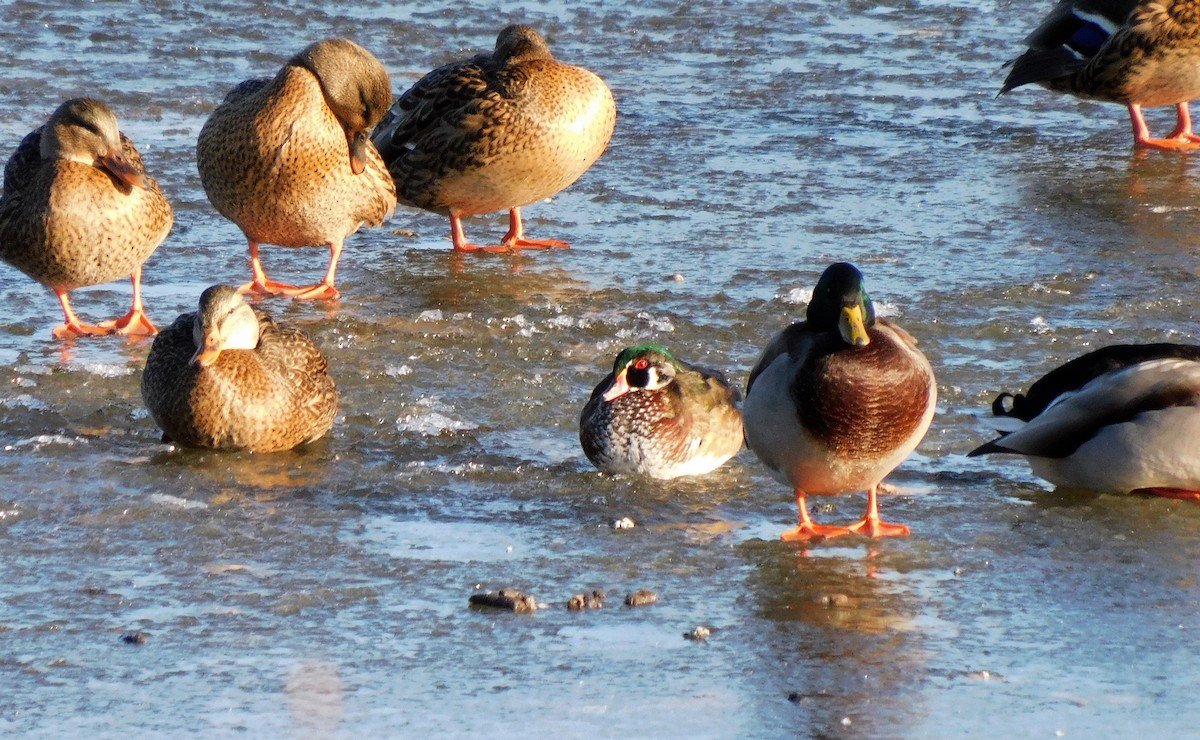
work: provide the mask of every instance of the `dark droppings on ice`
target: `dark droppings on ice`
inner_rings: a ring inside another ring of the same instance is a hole
[[[535,612],[539,607],[536,597],[511,589],[502,589],[498,591],[472,595],[468,598],[470,605],[475,608],[494,608],[517,612]]]
[[[140,631],[129,631],[121,634],[119,639],[123,644],[132,645],[141,645],[146,643],[149,638],[147,633]]]
[[[571,597],[567,603],[567,609],[573,611],[602,608],[604,604],[605,594],[602,590],[597,589],[588,594],[577,594]]]
[[[657,603],[658,599],[657,593],[653,591],[644,589],[633,592],[627,595],[624,602],[626,606],[634,607],[647,606]]]

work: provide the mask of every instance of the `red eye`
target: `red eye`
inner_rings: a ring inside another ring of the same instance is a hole
[[[634,364],[634,369],[639,370],[644,370],[648,368],[650,363],[647,359],[643,358],[637,360]]]

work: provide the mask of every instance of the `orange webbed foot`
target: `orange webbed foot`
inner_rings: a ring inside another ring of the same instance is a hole
[[[104,336],[112,332],[102,326],[96,325],[85,324],[77,322],[69,322],[54,328],[52,333],[55,338],[62,339],[80,337],[91,337]]]
[[[1194,136],[1190,137],[1167,138],[1161,139],[1149,139],[1139,140],[1134,143],[1139,147],[1172,151],[1189,151],[1200,149],[1200,140]]]
[[[569,243],[559,240],[547,239],[541,240],[527,239],[523,237],[516,238],[505,238],[504,245],[513,250],[524,249],[540,249],[563,248],[569,248]]]
[[[847,527],[847,531],[874,538],[892,536],[908,536],[911,530],[907,525],[886,523],[881,521],[877,518],[864,517],[863,519]]]
[[[789,542],[803,542],[814,541],[818,542],[827,539],[849,534],[850,530],[844,527],[832,525],[822,525],[810,523],[801,525],[781,533],[780,539]]]
[[[334,285],[322,282],[317,284],[296,289],[296,291],[284,292],[295,300],[335,300],[340,298],[340,293]]]
[[[454,245],[454,250],[458,252],[511,252],[512,248],[505,244],[493,245],[479,245],[468,243],[460,243]]]
[[[1200,491],[1196,491],[1184,489],[1155,487],[1156,488],[1148,488],[1136,489],[1133,493],[1144,493],[1177,500],[1187,500],[1200,502]]]
[[[102,322],[98,325],[108,333],[129,336],[155,336],[159,331],[142,310],[131,311],[121,318]]]

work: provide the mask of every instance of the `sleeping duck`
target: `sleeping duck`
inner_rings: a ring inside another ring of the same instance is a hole
[[[167,441],[190,447],[269,452],[286,450],[320,438],[331,429],[338,406],[337,391],[321,352],[303,331],[275,323],[266,313],[253,309],[233,286],[221,285],[209,287],[201,294],[198,311],[181,315],[154,339],[140,382],[143,400]]]
[[[616,112],[612,94],[601,78],[586,69],[556,61],[543,37],[531,26],[513,25],[501,30],[493,52],[437,68],[424,76],[398,98],[372,137],[394,177],[399,201],[450,217],[453,249],[462,251],[568,247],[562,240],[525,238],[520,208],[554,195],[576,181],[604,152],[613,132]],[[499,245],[481,246],[469,243],[464,235],[461,218],[508,209],[510,228]]]
[[[751,372],[743,411],[747,444],[777,479],[793,489],[799,513],[798,526],[781,534],[784,540],[804,540],[856,532],[872,537],[909,534],[908,527],[879,520],[877,497],[879,483],[917,447],[931,423],[937,394],[932,368],[910,335],[894,323],[877,317],[860,271],[849,263],[837,263],[827,268],[818,281],[804,321],[793,324],[772,338]],[[806,496],[849,493],[866,489],[869,498],[866,515],[848,528],[813,523],[806,508]]]
[[[1200,456],[1196,442],[1200,435],[1200,346],[1164,343],[1108,346],[1074,359],[1043,376],[1024,394],[1001,393],[993,404],[993,414],[1015,425],[1015,429],[973,450],[969,455],[1014,454],[1025,456],[1034,474],[1057,486],[1123,493],[1138,491],[1174,497],[1200,499]]]
[[[1025,41],[1030,48],[1014,61],[1000,93],[1034,82],[1054,91],[1070,93],[1085,98],[1122,103],[1128,107],[1136,146],[1166,149],[1200,149],[1200,138],[1192,130],[1187,101],[1200,96],[1200,5],[1193,0],[1061,0]],[[1176,105],[1178,125],[1164,138],[1151,138],[1142,113],[1143,106]]]
[[[611,473],[635,473],[661,479],[712,472],[737,453],[743,445],[741,392],[719,372],[683,363],[661,345],[647,344],[627,348],[617,355],[612,372],[595,388],[580,417],[580,441],[589,460],[600,470]]]

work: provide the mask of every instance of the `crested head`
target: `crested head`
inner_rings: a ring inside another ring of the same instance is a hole
[[[392,103],[391,82],[383,65],[373,54],[354,42],[343,38],[331,38],[311,44],[292,58],[287,64],[309,70],[319,82],[329,107],[349,132],[369,132],[382,118]]]
[[[873,304],[865,288],[863,275],[853,264],[843,262],[833,264],[824,271],[814,290],[812,299],[807,308],[807,321],[815,330],[823,332],[838,330],[846,343],[860,346],[866,344],[865,332],[856,332],[853,324],[856,320],[863,328],[873,326],[876,318]]]
[[[640,358],[660,361],[664,360],[676,369],[680,369],[677,361],[665,346],[652,343],[646,343],[626,348],[619,353],[614,363],[614,373],[624,369],[636,360]]]
[[[524,25],[510,25],[501,31],[498,35],[493,56],[496,61],[502,63],[517,63],[537,59],[553,59],[552,54],[544,38],[532,26]]]
[[[605,401],[611,401],[633,390],[657,391],[673,382],[678,372],[682,372],[683,368],[665,347],[655,344],[643,344],[627,348],[618,355],[614,365],[612,383],[602,396]]]

